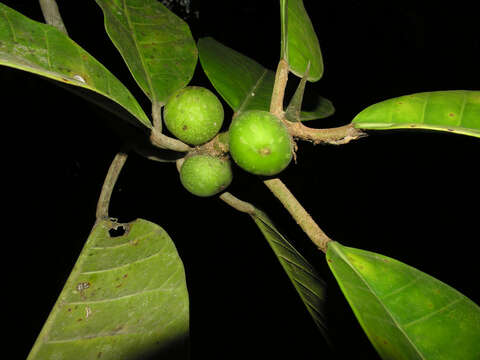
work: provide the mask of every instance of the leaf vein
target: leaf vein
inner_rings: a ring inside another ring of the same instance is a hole
[[[403,325],[406,328],[417,323],[428,319],[446,310],[464,299],[460,298],[457,298],[449,303],[434,311],[428,314],[421,316],[421,317]]]
[[[87,275],[100,273],[117,270],[135,264],[150,260],[155,257],[162,253],[159,251],[155,253],[146,257],[138,259],[134,261],[128,263],[113,267],[97,270],[88,271],[80,272],[79,275]]]
[[[268,72],[268,69],[264,69],[262,74],[258,79],[257,81],[248,92],[247,91],[246,97],[236,112],[236,114],[240,114],[243,110],[251,100],[254,97],[250,94],[254,94],[256,90],[260,87],[261,83],[265,77]]]

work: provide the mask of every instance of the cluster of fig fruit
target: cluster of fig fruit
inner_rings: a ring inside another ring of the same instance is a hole
[[[214,138],[221,129],[224,119],[224,113],[222,104],[216,96],[208,89],[197,86],[189,86],[174,93],[169,99],[164,109],[164,121],[168,130],[182,142],[198,147],[185,157],[180,169],[180,178],[183,185],[188,191],[195,195],[205,197],[214,195],[219,193],[229,186],[232,180],[232,167],[229,157],[224,155],[220,156],[203,151],[201,146]],[[239,167],[253,174],[268,176],[276,175],[287,167],[292,158],[292,143],[290,134],[284,124],[275,116],[267,111],[255,110],[250,110],[241,113],[233,119],[228,131],[229,147],[230,156]]]

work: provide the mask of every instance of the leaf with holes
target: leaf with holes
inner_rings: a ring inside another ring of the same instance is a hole
[[[193,75],[197,60],[197,49],[189,27],[183,20],[174,14],[157,0],[96,0],[97,4],[101,7],[104,14],[105,26],[108,35],[122,56],[130,71],[140,87],[152,102],[165,103],[172,93],[188,84]]]
[[[370,340],[382,358],[390,360],[407,360],[420,359],[449,360],[453,359],[472,360],[479,359],[480,352],[480,307],[459,292],[438,280],[416,269],[394,259],[375,253],[343,246],[337,242],[329,242],[326,256],[328,264],[361,325]]]
[[[306,72],[309,65],[308,81],[316,82],[323,76],[324,67],[323,60],[318,39],[310,19],[306,11],[302,0],[280,0],[281,14],[281,20],[282,58],[288,62],[289,66],[289,70],[299,77],[303,77]]]
[[[167,355],[182,359],[186,358],[189,326],[189,306],[184,269],[173,242],[165,231],[156,224],[140,219],[126,224],[118,224],[107,221],[100,221],[96,223],[77,262],[29,355],[28,360],[51,359],[112,359],[136,359],[152,356],[161,357]]]
[[[200,62],[205,73],[217,91],[234,111],[236,115],[248,110],[260,110],[269,111],[271,98],[275,79],[275,73],[248,57],[222,44],[210,37],[199,39],[198,44]],[[334,109],[330,101],[316,94],[311,94],[307,92],[305,97],[310,100],[309,109],[300,113],[300,121],[325,118],[333,114]]]
[[[66,35],[52,26],[34,21],[26,17],[14,10],[0,3],[0,65],[4,65],[33,73],[71,85],[90,90],[108,98],[125,109],[134,117],[131,121],[138,126],[138,122],[151,129],[150,121],[138,103],[125,86],[101,64]]]
[[[268,242],[284,270],[288,276],[320,331],[324,337],[327,343],[331,344],[326,323],[325,307],[326,297],[325,283],[315,269],[282,235],[276,228],[265,213],[255,208],[255,213],[250,215]]]
[[[390,99],[371,105],[359,113],[353,120],[356,128],[370,130],[407,129],[423,129],[444,131],[480,137],[480,91],[453,90],[449,91],[424,92],[407,95]]]

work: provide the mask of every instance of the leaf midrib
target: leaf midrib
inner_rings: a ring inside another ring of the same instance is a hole
[[[251,88],[249,91],[247,91],[246,97],[239,107],[237,111],[236,110],[235,115],[237,115],[243,111],[243,110],[253,97],[253,96],[250,95],[255,92],[259,87],[269,70],[265,68],[260,76],[256,82]]]
[[[127,10],[128,6],[126,3],[127,0],[122,1],[124,9],[123,10],[125,14],[127,21],[128,25],[132,31],[131,30],[131,34],[137,53],[142,65],[142,72],[143,72],[148,84],[150,94],[147,94],[148,97],[150,97],[152,102],[156,102],[157,101],[151,80],[146,70],[146,66],[144,57],[140,49],[135,33],[130,16],[129,12]]]
[[[403,328],[398,322],[391,312],[388,309],[380,299],[376,292],[372,289],[366,280],[348,260],[348,258],[344,255],[343,251],[336,251],[336,252],[344,262],[348,264],[349,266],[362,281],[362,283],[366,286],[377,301],[388,315],[393,322],[412,346],[420,357],[421,359],[426,360],[424,356],[410,338]],[[340,244],[337,245],[341,246]]]

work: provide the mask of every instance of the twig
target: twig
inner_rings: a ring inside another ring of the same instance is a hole
[[[250,215],[254,215],[255,213],[255,207],[249,203],[241,200],[235,197],[235,196],[228,192],[223,192],[219,197],[219,198],[232,207],[238,211],[246,213]]]
[[[57,5],[55,0],[39,0],[40,6],[46,23],[51,25],[55,27],[59,30],[68,35],[66,28],[64,24]]]
[[[299,122],[284,121],[284,123],[293,137],[306,141],[310,141],[315,144],[324,143],[336,145],[345,144],[353,140],[356,140],[362,137],[366,136],[366,134],[358,129],[355,128],[353,124],[350,124],[334,128],[318,129],[308,127]]]
[[[265,180],[264,183],[279,200],[302,229],[316,246],[325,253],[326,251],[328,242],[332,240],[326,235],[280,179],[274,178],[269,180]],[[288,64],[285,60],[281,59],[277,69],[270,107],[270,112],[275,115],[284,122],[287,126],[292,136],[303,139],[308,132],[300,122],[291,122],[286,119],[283,107],[283,103],[286,85],[288,80]],[[337,133],[333,131],[333,136],[338,137]],[[305,131],[301,133],[298,129]]]
[[[158,133],[162,133],[162,119],[161,112],[162,104],[158,102],[154,99],[152,102],[152,111],[153,125],[155,129]]]
[[[179,140],[169,137],[165,135],[153,128],[151,132],[150,139],[151,143],[155,146],[164,149],[172,150],[182,152],[187,152],[193,149],[192,148]]]
[[[264,183],[283,205],[298,224],[316,246],[326,254],[328,242],[332,240],[325,234],[300,203],[280,179],[276,178],[274,179],[266,180]]]
[[[275,77],[275,81],[270,105],[270,112],[275,115],[281,119],[284,118],[283,103],[285,92],[285,88],[288,80],[288,76],[289,68],[288,63],[283,59],[281,59],[278,64],[276,73]]]
[[[109,218],[108,212],[111,196],[115,185],[118,179],[120,173],[129,155],[125,152],[118,152],[114,158],[110,166],[103,184],[100,196],[97,205],[96,216],[97,220],[104,220]]]
[[[337,145],[341,144],[345,144],[353,140],[366,136],[365,133],[356,128],[351,124],[334,128],[320,129],[310,128],[304,125],[300,122],[292,122],[287,119],[283,106],[286,85],[288,80],[288,76],[289,68],[288,64],[285,60],[281,59],[278,65],[275,80],[270,107],[270,112],[278,117],[287,127],[290,133],[293,137],[301,140],[310,141],[316,144],[321,143],[325,143]]]

